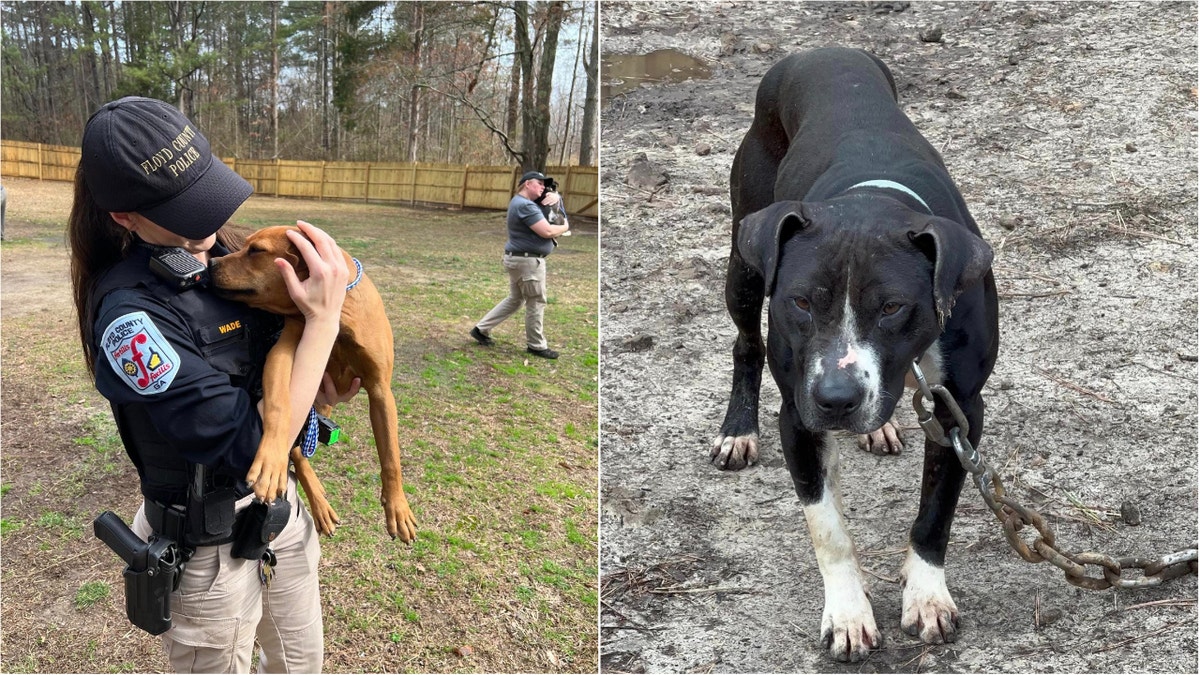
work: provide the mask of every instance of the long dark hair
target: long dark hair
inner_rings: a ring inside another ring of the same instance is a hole
[[[96,204],[85,179],[82,164],[76,170],[74,185],[74,198],[67,228],[67,238],[70,251],[70,270],[80,338],[88,373],[94,378],[97,353],[93,342],[96,298],[93,297],[97,282],[108,269],[125,258],[133,246],[136,238]],[[217,231],[217,241],[231,251],[239,250],[244,244],[244,234],[227,223]]]

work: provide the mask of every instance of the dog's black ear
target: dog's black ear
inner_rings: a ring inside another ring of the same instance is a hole
[[[961,225],[950,220],[936,217],[927,222],[921,229],[908,232],[909,239],[934,263],[933,288],[939,326],[944,327],[956,299],[961,293],[980,281],[990,269],[993,258],[992,249],[981,237],[971,232]]]
[[[790,233],[804,229],[812,223],[806,204],[796,201],[776,202],[766,208],[747,215],[739,225],[736,244],[739,256],[764,278],[763,296],[771,296],[781,249],[786,238]]]

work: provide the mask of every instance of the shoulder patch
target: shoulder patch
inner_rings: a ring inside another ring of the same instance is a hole
[[[180,357],[167,341],[148,315],[143,311],[125,314],[111,322],[104,331],[101,340],[101,347],[113,369],[122,380],[138,393],[150,395],[166,391],[173,380],[180,364]]]

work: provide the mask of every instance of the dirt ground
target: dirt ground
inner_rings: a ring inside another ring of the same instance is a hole
[[[845,513],[867,572],[884,647],[863,664],[845,666],[829,661],[818,645],[823,590],[803,518],[779,449],[777,388],[764,375],[760,464],[739,473],[719,471],[708,463],[708,444],[719,428],[729,390],[734,329],[723,305],[730,222],[727,172],[751,117],[754,91],[767,68],[788,52],[833,44],[868,48],[892,68],[903,108],[943,156],[996,255],[994,268],[1001,297],[1001,358],[984,394],[989,407],[981,449],[1017,499],[1046,515],[1064,549],[1153,557],[1195,545],[1197,534],[1197,357],[1196,6],[1191,3],[604,3],[605,58],[674,48],[711,66],[710,79],[646,85],[610,98],[603,109],[601,651],[605,672],[1197,672],[1197,578],[1190,575],[1153,589],[1090,591],[1068,585],[1056,567],[1024,562],[1007,545],[995,519],[970,484],[963,491],[947,558],[947,582],[963,617],[958,642],[929,648],[901,631],[899,570],[918,499],[922,440],[911,409],[900,414],[908,449],[897,458],[859,452],[850,436],[839,436]],[[1126,523],[1121,505],[1140,509],[1140,525]]]

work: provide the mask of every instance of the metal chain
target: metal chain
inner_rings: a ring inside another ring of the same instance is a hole
[[[913,401],[919,424],[929,440],[944,447],[952,447],[964,469],[970,474],[985,502],[1001,522],[1006,540],[1023,559],[1033,563],[1048,561],[1063,570],[1067,581],[1076,586],[1093,590],[1102,590],[1115,586],[1121,588],[1153,587],[1186,574],[1197,575],[1197,542],[1187,548],[1158,558],[1136,557],[1114,557],[1094,552],[1072,553],[1063,550],[1055,544],[1055,534],[1040,514],[1007,496],[1001,479],[968,440],[969,425],[963,412],[948,390],[941,385],[928,383],[918,363],[913,361],[912,371],[918,385]],[[947,432],[923,402],[927,400],[935,405],[939,398],[956,422]],[[1030,544],[1018,534],[1025,525],[1031,525],[1038,535]],[[1127,579],[1122,577],[1123,570],[1137,570],[1136,577]],[[1088,575],[1088,566],[1099,567],[1099,575]]]

